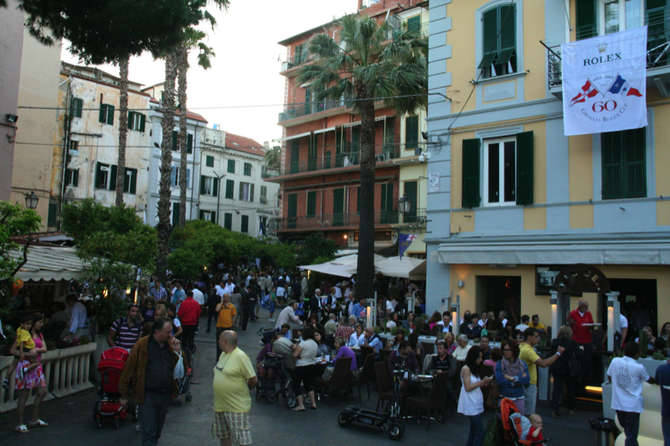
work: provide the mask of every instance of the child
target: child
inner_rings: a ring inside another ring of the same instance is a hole
[[[192,371],[187,357],[183,355],[181,347],[181,341],[175,337],[170,338],[170,346],[172,351],[178,358],[174,368],[173,377],[177,382],[177,385],[179,390],[179,394],[185,394],[187,401],[190,401],[191,397],[188,387],[189,380],[184,378],[188,376],[190,378]]]
[[[35,355],[35,343],[30,333],[33,318],[32,315],[24,315],[16,332],[16,340],[14,345],[12,348],[12,353],[15,357],[11,367],[7,376],[10,376],[16,369],[17,377],[18,378],[22,379],[23,375],[30,370],[39,364],[34,363]],[[26,360],[25,353],[31,353]],[[21,363],[21,367],[17,370],[17,365]]]
[[[543,420],[539,414],[533,414],[529,416],[530,423],[531,421],[531,426],[528,433],[527,439],[534,441],[542,441],[543,439],[542,431],[543,425]]]
[[[510,416],[510,418],[513,422],[514,426],[518,426],[517,432],[520,440],[525,440],[538,443],[543,441],[542,429],[543,423],[541,416],[537,414],[533,414],[528,417],[523,416],[519,413],[515,413]]]

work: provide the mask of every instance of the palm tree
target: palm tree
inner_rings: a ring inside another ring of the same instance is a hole
[[[398,26],[392,27],[386,22],[379,24],[373,18],[350,15],[342,18],[339,23],[342,42],[337,42],[327,34],[316,35],[309,44],[309,53],[315,56],[315,61],[301,69],[298,78],[299,83],[310,83],[319,100],[344,98],[361,117],[360,148],[360,200],[364,203],[374,203],[375,167],[375,102],[382,100],[389,106],[393,106],[400,114],[414,111],[419,106],[425,107],[427,103],[427,41],[416,33]],[[367,298],[373,296],[374,265],[374,206],[361,206],[360,213],[356,297]]]
[[[158,243],[157,274],[163,279],[166,273],[169,249],[168,244],[171,231],[170,215],[171,193],[171,185],[170,180],[172,157],[172,133],[174,126],[175,100],[176,57],[174,52],[169,52],[165,57],[165,78],[162,105],[162,133],[160,179],[158,213]]]
[[[180,195],[179,208],[179,226],[184,226],[186,219],[187,171],[187,109],[186,105],[187,99],[187,74],[189,66],[188,63],[188,47],[183,43],[177,50],[176,59],[177,63],[178,83],[179,125],[178,146],[180,155],[179,182]]]
[[[128,129],[128,87],[129,65],[129,55],[119,58],[120,76],[120,83],[119,87],[120,91],[119,124],[119,143],[118,152],[117,171],[115,193],[115,206],[123,206],[123,192],[125,176],[126,154],[126,148]]]

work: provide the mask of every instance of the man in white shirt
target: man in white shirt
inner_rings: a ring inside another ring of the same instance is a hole
[[[225,283],[226,282],[222,281],[220,283],[215,285],[215,289],[216,295],[222,298],[225,293],[224,292],[224,287]]]
[[[339,283],[335,285],[334,290],[334,295],[335,299],[340,299],[343,297],[341,288]]]
[[[299,304],[295,301],[290,301],[288,305],[280,312],[275,325],[275,329],[280,330],[283,324],[288,324],[293,327],[302,326],[302,322],[299,317],[295,315],[295,311]]]
[[[450,312],[446,311],[442,313],[442,320],[437,323],[438,325],[442,326],[442,332],[445,333],[449,332],[453,332],[453,326],[451,321],[451,317]]]
[[[232,280],[231,278],[228,278],[226,283],[224,287],[223,286],[223,291],[224,295],[227,294],[231,295],[235,293],[235,285]]]
[[[526,332],[524,331],[529,328],[529,325],[530,319],[528,315],[523,315],[521,318],[521,323],[516,326],[515,330],[522,332]]]
[[[204,293],[194,286],[192,290],[193,297],[194,299],[199,305],[204,306],[205,304],[205,300]]]
[[[618,420],[624,429],[626,438],[625,446],[638,446],[637,438],[639,430],[640,414],[643,409],[643,383],[650,378],[645,369],[636,359],[639,355],[639,345],[633,342],[627,342],[624,348],[624,357],[613,359],[607,371],[608,380],[612,382],[612,391],[611,408],[616,411]]]
[[[506,313],[504,310],[500,310],[498,318],[501,322],[501,326],[505,329],[508,322],[508,321]]]
[[[75,294],[71,294],[66,297],[67,313],[70,314],[70,322],[69,331],[71,335],[79,337],[86,335],[88,335],[87,322],[87,310],[83,303],[79,302]]]
[[[618,323],[615,323],[614,347],[616,351],[620,351],[621,347],[625,341],[628,331],[628,320],[624,314],[620,312]]]

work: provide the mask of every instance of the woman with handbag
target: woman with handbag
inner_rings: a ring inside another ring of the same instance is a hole
[[[552,352],[557,351],[558,346],[565,347],[565,352],[550,366],[550,371],[554,379],[552,398],[552,413],[555,418],[560,415],[559,411],[564,387],[566,388],[565,398],[569,412],[573,415],[576,404],[576,396],[577,382],[581,376],[582,370],[579,346],[572,338],[572,331],[570,327],[566,326],[561,326],[558,332],[557,338],[552,341]]]
[[[495,377],[499,388],[500,396],[513,400],[520,412],[524,414],[525,402],[525,388],[530,382],[530,377],[528,367],[525,362],[519,359],[519,347],[514,341],[508,340],[504,340],[501,344],[503,358],[497,362],[495,369]]]

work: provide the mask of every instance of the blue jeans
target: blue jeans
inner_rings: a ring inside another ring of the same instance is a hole
[[[663,416],[662,419],[662,429],[664,441],[664,445],[666,446],[670,446],[670,416]]]
[[[485,435],[483,421],[483,413],[478,415],[472,416],[468,416],[470,423],[469,435],[467,441],[466,446],[481,446]]]
[[[625,446],[639,446],[637,439],[639,430],[640,413],[632,412],[627,412],[616,410],[617,416],[620,423],[624,429],[625,436],[626,438],[625,442]]]

